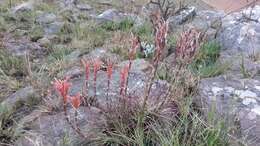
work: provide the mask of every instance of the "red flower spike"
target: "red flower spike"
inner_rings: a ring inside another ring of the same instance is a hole
[[[103,62],[98,59],[97,58],[94,62],[94,74],[95,74],[99,71],[102,64],[102,63]]]
[[[63,98],[64,103],[67,103],[68,96],[67,96],[69,88],[70,88],[71,84],[71,83],[68,82],[68,78],[64,79],[66,80],[59,80],[55,79],[54,86],[54,87],[56,90],[57,91],[58,91]]]
[[[113,67],[113,63],[111,62],[108,63],[107,72],[108,78],[110,81],[112,77]]]
[[[126,85],[125,86],[126,82],[126,81],[128,77],[129,71],[129,65],[127,65],[121,70],[120,75],[120,95],[123,95],[123,91],[125,91]]]
[[[187,63],[188,63],[192,60],[195,55],[195,54],[201,43],[200,37],[201,39],[201,33],[194,29],[190,29],[190,30],[183,32],[180,37],[177,43],[176,48],[176,58]]]
[[[134,37],[132,40],[132,45],[131,49],[129,53],[129,59],[132,60],[133,60],[136,54],[136,51],[137,49],[140,45],[140,41],[139,37]]]
[[[73,108],[78,109],[80,106],[81,102],[81,98],[80,93],[75,94],[77,95],[71,97],[71,103],[73,107]]]
[[[162,52],[166,45],[166,40],[168,29],[168,23],[162,19],[158,18],[157,17],[156,24],[156,31],[155,38],[156,52],[154,60],[154,62],[156,62],[160,59]]]
[[[85,70],[85,76],[86,80],[89,80],[90,66],[89,62],[82,59],[81,61],[84,66]]]

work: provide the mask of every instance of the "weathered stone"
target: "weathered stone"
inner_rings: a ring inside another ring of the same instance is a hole
[[[114,63],[115,64],[120,63],[118,62],[122,61],[122,59],[119,55],[111,53],[110,51],[109,53],[109,50],[102,48],[98,48],[83,56],[84,59],[89,61],[93,60],[92,61],[98,58],[106,64],[109,62],[107,61],[110,61]]]
[[[133,14],[123,13],[115,9],[109,9],[105,11],[101,14],[95,17],[96,21],[100,24],[107,22],[112,22],[119,23],[123,21],[124,20],[129,20],[133,21],[135,27],[141,26],[144,22],[144,20],[140,17],[137,15]]]
[[[25,54],[30,55],[34,57],[44,57],[42,56],[46,53],[46,49],[42,47],[40,47],[38,43],[32,42],[25,38],[25,37],[17,39],[15,39],[11,36],[5,36],[3,43],[3,45],[7,50],[9,52],[13,55],[16,56],[24,56]]]
[[[131,69],[130,72],[138,72],[136,73],[140,72],[144,72],[151,71],[152,69],[152,65],[147,61],[143,59],[135,59],[137,60],[133,60],[132,63]],[[130,61],[125,61],[119,64],[120,69],[121,68],[122,68],[130,63],[128,62]]]
[[[98,72],[97,78],[96,89],[97,87],[96,97],[97,103],[99,108],[105,109],[107,108],[107,104],[108,102],[113,105],[118,105],[118,103],[122,97],[120,94],[120,70],[116,69],[115,69],[112,75],[112,78],[110,84],[110,88],[108,92],[107,89],[107,73],[102,71]],[[143,103],[143,97],[145,92],[145,88],[148,78],[146,74],[139,71],[140,72],[130,72],[129,77],[128,88],[127,93],[128,95],[126,100],[132,104],[133,106],[137,104],[137,105]],[[147,102],[148,110],[153,111],[162,102],[166,95],[166,92],[169,86],[167,82],[158,80],[154,82],[151,91],[150,95]],[[82,91],[84,77],[80,78],[77,78],[72,82],[73,86],[70,91],[70,94],[73,95],[77,93]],[[94,92],[93,75],[91,72],[90,77],[88,89],[88,93],[89,97],[94,97],[95,93]],[[107,101],[107,95],[109,95],[109,101]],[[177,113],[171,113],[171,115],[175,115]],[[176,106],[172,107],[176,108]]]
[[[231,50],[235,50],[234,53],[240,54],[244,54],[246,57],[254,55],[258,53],[260,53],[260,19],[260,6],[256,5],[255,7],[246,9],[240,12],[237,12],[227,16],[228,17],[224,17],[222,25],[224,27],[222,28],[218,38],[221,45],[222,45],[223,49]]]
[[[37,39],[37,43],[39,43],[39,45],[43,47],[47,47],[51,45],[51,42],[48,38],[44,37],[42,38],[38,40]]]
[[[33,1],[27,1],[29,2],[25,2],[19,5],[18,5],[12,9],[12,12],[15,13],[32,11],[34,7],[34,5]]]
[[[81,76],[83,72],[83,69],[81,67],[76,66],[72,67],[72,68],[67,70],[64,72],[62,72],[57,75],[59,78],[63,78],[67,77],[72,78],[70,79],[76,78]]]
[[[111,5],[113,1],[111,0],[97,0],[98,3],[104,5]]]
[[[77,5],[76,3],[76,8],[77,8],[82,11],[87,11],[92,9],[92,7],[90,5],[82,3],[78,3]]]
[[[38,97],[34,97],[35,93],[35,89],[34,91],[33,87],[29,86],[24,88],[23,88],[17,91],[13,94],[8,97],[0,103],[0,106],[5,108],[4,109],[3,113],[0,112],[0,116],[6,112],[11,112],[15,110],[17,109],[15,108],[19,108],[19,104],[21,103],[25,103],[29,101],[30,100],[34,100],[31,98],[36,98]]]
[[[42,25],[48,24],[52,23],[57,20],[57,16],[55,14],[51,13],[44,13],[40,15],[36,18],[36,23],[38,23]]]
[[[188,7],[186,8],[185,8],[179,12],[179,13],[174,16],[169,17],[168,20],[169,24],[172,25],[176,26],[177,25],[181,25],[183,24],[189,20],[193,19],[193,18],[196,14],[196,8],[194,7]]]
[[[202,79],[199,90],[199,95],[196,99],[196,101],[201,107],[205,115],[209,115],[207,114],[214,111],[216,119],[223,119],[226,125],[231,129],[228,130],[235,130],[234,134],[240,138],[245,138],[248,144],[253,146],[260,144],[260,126],[259,122],[260,118],[260,91],[258,87],[260,86],[260,77],[258,76],[253,79],[243,79],[238,76],[234,75],[230,75],[228,76],[222,76],[206,79]]]
[[[124,15],[117,10],[115,9],[109,9],[105,11],[101,14],[96,17],[96,18],[98,22],[99,23],[103,23],[109,21],[116,22],[120,22],[124,19]]]
[[[56,22],[55,20],[55,22],[48,24],[44,27],[45,36],[46,35],[51,35],[58,34],[61,30],[64,25],[64,22]]]
[[[36,115],[34,111],[31,115],[26,116],[22,121],[23,126],[18,128],[27,128],[26,133],[15,142],[15,146],[34,146],[37,144],[49,146],[60,145],[76,145],[82,141],[86,142],[86,140],[90,140],[102,136],[102,130],[104,130],[105,125],[105,121],[104,116],[101,115],[101,111],[96,108],[92,107],[83,107],[79,109],[78,124],[81,131],[90,139],[81,138],[70,126],[65,119],[63,112],[58,113],[53,115],[40,114],[36,112]],[[72,109],[68,112],[72,122],[74,119],[74,110]],[[65,141],[63,140],[69,137],[69,141]]]
[[[190,23],[185,26],[188,28],[195,28],[204,33],[205,33],[206,37],[207,40],[211,40],[215,39],[219,32],[222,26],[222,18],[223,18],[225,14],[222,12],[208,10],[205,10],[197,12],[196,16]]]

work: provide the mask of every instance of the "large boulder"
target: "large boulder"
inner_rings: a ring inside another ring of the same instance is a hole
[[[28,12],[33,10],[34,8],[34,2],[32,1],[27,1],[29,2],[25,2],[18,5],[13,8],[12,7],[12,12],[16,14],[17,13],[24,12]]]
[[[136,26],[141,26],[144,22],[144,20],[140,17],[138,15],[125,13],[118,11],[120,10],[114,9],[109,9],[105,11],[97,16],[93,17],[96,19],[97,23],[101,24],[103,23],[110,22],[119,23],[125,20],[129,20],[133,21],[134,25],[134,26],[138,27]]]
[[[196,8],[194,7],[187,7],[185,8],[178,13],[173,16],[172,16],[168,18],[168,22],[172,25],[176,26],[177,25],[181,25],[188,21],[189,20],[193,19],[196,14]]]
[[[110,61],[110,62],[114,62],[112,63],[117,64],[122,61],[122,57],[116,54],[112,53],[107,49],[101,48],[97,48],[95,49],[89,53],[83,56],[84,59],[90,61],[92,61],[96,59],[99,59],[106,64]]]
[[[6,35],[3,40],[3,45],[5,49],[13,55],[16,56],[23,56],[27,54],[28,55],[32,56],[36,58],[42,58],[46,53],[46,48],[40,46],[38,43],[32,42],[25,37],[19,38],[14,38],[14,37],[10,35]]]
[[[233,13],[223,18],[222,23],[222,28],[220,33],[219,34],[218,39],[223,49],[235,50],[234,51],[233,53],[237,53],[239,54],[243,53],[246,57],[254,55],[258,53],[260,53],[260,6],[256,5],[256,6],[252,8],[248,8],[240,12]]]
[[[212,40],[216,38],[221,28],[222,22],[222,18],[223,18],[225,14],[223,12],[208,10],[204,10],[197,12],[196,15],[192,21],[185,26],[188,28],[195,28],[204,33],[207,40]]]
[[[245,138],[248,145],[256,146],[260,144],[260,89],[260,76],[250,79],[246,79],[242,78],[237,75],[222,75],[214,78],[202,79],[199,88],[199,96],[195,98],[196,103],[200,105],[203,112],[206,117],[210,113],[214,113],[216,120],[223,119],[225,123],[230,129],[229,130],[240,139]]]
[[[44,13],[40,14],[38,17],[37,15],[36,22],[37,23],[41,25],[49,24],[57,20],[57,16],[53,13]]]
[[[97,75],[97,81],[96,86],[97,90],[95,99],[93,73],[90,73],[90,79],[88,82],[88,97],[94,99],[94,103],[95,107],[81,107],[79,110],[80,115],[79,126],[82,131],[91,136],[83,141],[87,142],[102,136],[104,136],[107,124],[107,118],[103,116],[104,112],[112,109],[107,105],[114,105],[110,107],[117,107],[122,101],[123,98],[129,107],[133,108],[142,104],[145,91],[145,87],[148,80],[147,74],[141,72],[142,68],[134,67],[132,72],[130,72],[128,85],[127,96],[120,95],[120,75],[121,67],[115,67],[113,72],[109,90],[107,88],[107,73],[103,71],[99,71]],[[20,146],[32,146],[36,143],[42,145],[52,146],[53,145],[78,145],[82,140],[78,134],[72,129],[66,121],[62,109],[62,101],[60,101],[59,106],[55,113],[48,115],[41,113],[34,112],[22,119],[19,123],[16,131],[21,131],[25,130],[25,133],[16,141],[15,145]],[[147,103],[148,111],[155,111],[163,101],[166,95],[169,85],[166,81],[162,81],[158,80],[153,83],[152,88]],[[70,95],[74,95],[77,93],[82,92],[84,81],[84,73],[81,72],[78,76],[71,79],[72,86],[69,92]],[[171,102],[159,107],[161,107],[160,114],[165,117],[173,119],[178,112],[178,108],[176,104]],[[73,110],[69,104],[68,106],[70,117],[73,117]],[[63,143],[68,141],[64,141],[68,136],[69,138],[69,143]]]
[[[38,145],[43,146],[66,145],[79,145],[81,141],[87,142],[87,139],[79,137],[77,133],[70,126],[65,119],[64,113],[62,112],[50,115],[37,112],[39,111],[34,111],[29,115],[25,117],[20,121],[20,125],[17,127],[16,131],[26,128],[25,133],[23,133],[21,137],[15,142],[15,146],[33,146]],[[83,107],[79,109],[78,126],[82,132],[88,136],[89,140],[97,138],[101,136],[105,126],[105,121],[104,116],[101,115],[101,111],[99,109],[92,107]],[[74,110],[72,109],[68,112],[70,117],[74,117]]]
[[[13,112],[17,109],[18,109],[21,104],[26,103],[30,103],[32,101],[36,101],[40,99],[36,96],[35,95],[35,91],[33,87],[29,86],[24,88],[23,88],[17,91],[11,95],[7,97],[7,98],[0,102],[0,105],[1,109],[5,109],[3,110],[4,111],[0,110],[0,118],[3,114]]]

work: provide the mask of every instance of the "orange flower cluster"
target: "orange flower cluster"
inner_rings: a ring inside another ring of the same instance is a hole
[[[68,102],[68,99],[70,99],[72,106],[76,109],[78,109],[80,105],[81,101],[80,100],[81,97],[79,93],[78,92],[75,96],[71,96],[71,98],[68,94],[69,88],[71,87],[71,83],[68,82],[69,78],[67,77],[63,80],[59,80],[55,79],[54,86],[54,87],[59,93],[63,98],[64,105],[65,107]]]
[[[66,104],[68,100],[68,91],[71,85],[68,81],[68,78],[64,79],[66,80],[59,80],[55,79],[54,86],[54,87],[59,93],[63,98],[64,103]]]
[[[85,79],[88,80],[89,80],[90,66],[89,62],[88,62],[83,59],[81,61],[85,68]]]
[[[77,109],[80,107],[81,101],[81,97],[79,93],[77,94],[76,95],[71,97],[71,103],[74,108]]]

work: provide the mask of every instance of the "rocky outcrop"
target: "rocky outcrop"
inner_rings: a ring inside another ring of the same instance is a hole
[[[259,76],[253,79],[244,79],[238,76],[234,75],[227,75],[229,76],[222,75],[224,76],[214,77],[215,78],[202,79],[199,89],[200,92],[198,97],[196,99],[202,108],[205,115],[207,115],[210,113],[214,115],[216,120],[219,119],[223,119],[229,130],[234,132],[240,139],[245,138],[247,144],[252,145],[260,145],[260,122],[259,124],[260,116],[260,78]]]
[[[133,21],[133,22],[135,26],[139,26],[143,24],[144,22],[144,20],[140,17],[137,15],[133,14],[123,13],[115,9],[109,9],[100,14],[96,16],[93,17],[96,19],[97,23],[101,24],[103,23],[110,22],[119,23],[125,20],[128,20]]]
[[[41,114],[36,114],[34,112],[26,117],[20,121],[19,129],[26,129],[26,132],[16,142],[16,146],[33,146],[36,142],[48,146],[64,144],[64,140],[68,135],[70,138],[69,145],[74,145],[79,143],[83,140],[85,142],[97,138],[102,135],[106,127],[106,120],[99,109],[107,109],[109,104],[114,106],[118,104],[122,96],[119,95],[120,87],[120,71],[116,69],[113,73],[109,91],[107,91],[107,73],[102,71],[98,72],[97,82],[96,105],[99,108],[91,107],[81,107],[79,111],[80,115],[79,124],[80,129],[85,133],[90,136],[89,139],[81,139],[75,131],[69,127],[62,112],[55,113],[51,115]],[[125,97],[129,105],[135,106],[141,104],[143,100],[140,95],[143,95],[145,89],[145,85],[147,78],[145,74],[140,71],[135,70],[136,68],[130,73],[128,88],[128,92],[129,96]],[[166,93],[168,86],[167,82],[163,81],[156,81],[153,85],[149,100],[148,101],[148,110],[155,110],[162,101]],[[82,75],[72,79],[72,87],[69,94],[73,95],[82,91],[82,89],[84,78]],[[177,107],[174,103],[166,104],[160,114],[170,118],[174,118],[178,111]],[[94,97],[93,74],[91,74],[91,80],[89,81],[88,94],[89,97]],[[73,109],[70,110],[71,117],[73,117]]]
[[[219,43],[222,47],[220,59],[223,62],[230,62],[230,69],[226,74],[211,78],[202,79],[199,88],[199,95],[195,98],[195,102],[200,105],[201,109],[206,117],[210,114],[214,114],[217,119],[222,119],[229,129],[228,130],[239,139],[245,139],[239,142],[252,146],[256,146],[260,144],[260,82],[260,76],[259,71],[260,67],[259,58],[256,57],[260,51],[259,49],[260,35],[260,12],[260,6],[246,9],[240,12],[233,13],[227,16],[223,17],[222,13],[214,13],[210,11],[205,11],[199,14],[207,14],[208,18],[212,20],[217,19],[220,23],[216,37]],[[198,22],[195,17],[193,24],[197,27],[203,27],[207,23],[207,28],[214,29],[209,27],[211,22],[207,22],[205,16],[198,19]]]
[[[246,9],[240,12],[237,12],[227,16],[222,19],[222,28],[218,38],[220,43],[221,44],[223,49],[234,50],[233,53],[237,53],[239,54],[243,53],[246,56],[251,56],[255,54],[260,53],[260,6],[254,6],[256,7]]]
[[[36,58],[42,58],[46,52],[47,51],[46,48],[40,46],[38,43],[32,42],[26,38],[24,37],[15,39],[14,37],[10,35],[6,35],[4,38],[3,43],[3,45],[6,49],[11,54],[15,56],[25,56],[26,54]]]
[[[34,5],[33,1],[27,1],[29,2],[25,2],[19,5],[18,5],[12,9],[12,12],[16,14],[16,13],[25,12],[32,11],[34,9]]]
[[[62,145],[80,145],[80,143],[84,141],[86,143],[88,142],[87,139],[83,139],[79,137],[77,133],[71,128],[65,119],[63,112],[58,113],[51,115],[40,113],[35,111],[21,120],[19,127],[17,127],[17,130],[26,127],[27,131],[23,134],[24,135],[15,142],[15,146],[33,146],[38,145],[43,146],[43,145],[47,146]],[[79,123],[79,127],[83,133],[85,133],[89,138],[89,140],[94,139],[102,135],[102,131],[104,130],[105,124],[105,118],[101,115],[101,111],[99,109],[92,107],[83,107],[79,109],[80,116],[78,116]],[[71,109],[68,114],[72,117],[74,117],[73,109]]]
[[[83,56],[83,59],[92,61],[96,59],[99,59],[106,64],[109,62],[109,61],[115,63],[113,64],[117,64],[122,61],[122,57],[117,54],[115,54],[111,53],[108,49],[100,48],[98,48],[94,50],[87,54]]]
[[[31,101],[36,101],[40,99],[36,96],[35,95],[35,91],[33,87],[29,86],[24,88],[23,88],[17,91],[13,94],[9,96],[0,103],[0,107],[4,109],[3,112],[1,109],[0,113],[0,117],[1,116],[6,113],[14,112],[15,110],[19,108],[19,105],[25,103],[29,103],[31,99]]]

